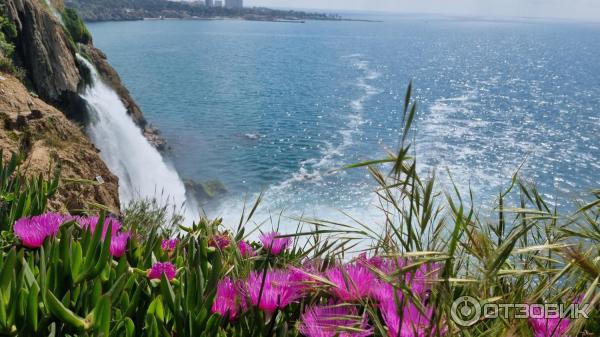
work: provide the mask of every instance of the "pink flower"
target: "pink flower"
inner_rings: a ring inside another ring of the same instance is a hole
[[[330,291],[339,299],[345,301],[358,301],[366,298],[371,295],[371,289],[378,281],[368,268],[360,264],[348,264],[348,265],[336,267],[329,270],[325,273],[326,278],[335,285]]]
[[[252,246],[245,241],[241,241],[238,243],[238,247],[240,251],[241,256],[244,257],[252,257],[256,254]]]
[[[399,315],[398,305],[388,302],[379,306],[385,323],[388,329],[388,337],[418,337],[441,336],[447,334],[447,326],[440,327],[439,332],[433,319],[433,308],[429,307],[425,307],[423,313],[414,304],[409,301],[404,301],[402,309],[402,316]]]
[[[16,221],[13,228],[15,234],[21,241],[23,245],[28,248],[38,248],[42,246],[46,238],[50,236],[55,236],[58,232],[60,226],[63,222],[63,216],[56,213],[48,213],[32,217],[30,218],[22,218]]]
[[[107,216],[104,221],[102,234],[102,238],[104,241],[108,228],[109,224],[112,224],[111,231],[111,236],[115,236],[119,231],[121,227],[121,223],[116,219],[110,216]],[[96,227],[99,221],[99,216],[91,216],[89,217],[81,217],[77,218],[77,222],[81,225],[82,228],[90,230],[91,233],[95,233]]]
[[[394,275],[391,280],[397,285],[400,283],[406,284],[414,295],[423,295],[431,283],[433,279],[437,278],[441,267],[439,264],[431,263],[425,263],[413,268],[408,268],[412,263],[416,263],[403,258],[384,258],[376,257],[366,260],[359,257],[358,262],[370,268],[379,270],[383,274],[389,276]],[[410,271],[402,272],[402,268],[412,269]]]
[[[358,315],[356,308],[346,305],[340,305],[336,306],[314,306],[307,309],[302,316],[299,330],[304,336],[311,337],[362,337],[371,336],[373,332],[366,322],[366,317],[362,318]]]
[[[291,245],[292,241],[290,237],[281,237],[280,239],[281,234],[276,232],[266,233],[260,236],[260,240],[267,251],[272,255],[278,255],[285,250]]]
[[[286,270],[271,270],[266,272],[265,276],[263,272],[251,272],[247,281],[247,288],[248,296],[252,304],[258,307],[266,312],[271,314],[277,310],[285,307],[296,300],[301,296],[301,291],[297,285],[291,279],[291,273]],[[263,282],[264,275],[264,284]]]
[[[178,243],[178,240],[176,239],[166,239],[168,240],[163,240],[161,243],[161,248],[163,251],[172,252],[175,250]]]
[[[113,257],[120,257],[125,253],[127,246],[128,241],[131,236],[131,232],[127,232],[123,233],[119,233],[115,235],[115,236],[111,238],[110,247],[110,252]]]
[[[218,282],[216,296],[211,311],[224,317],[228,317],[230,320],[234,320],[237,316],[240,308],[245,308],[246,304],[240,295],[239,288],[230,278],[227,277]]]
[[[566,333],[569,328],[570,322],[569,318],[561,318],[560,313],[545,313],[543,306],[535,305],[528,306],[529,316],[528,321],[534,333],[534,337],[562,337],[566,336]]]
[[[174,280],[176,273],[176,269],[175,265],[169,262],[159,262],[154,264],[150,270],[149,269],[147,275],[149,279],[160,279],[163,273],[169,281]]]
[[[210,247],[214,247],[219,249],[222,250],[229,246],[231,241],[228,235],[224,234],[218,234],[211,237],[208,244]]]
[[[289,271],[290,275],[289,276],[289,280],[291,284],[296,286],[300,292],[306,293],[311,290],[312,286],[316,284],[316,282],[312,276],[311,278],[311,274],[299,268],[291,267]]]

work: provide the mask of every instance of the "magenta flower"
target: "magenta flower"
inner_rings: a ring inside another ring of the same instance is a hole
[[[336,306],[314,306],[307,309],[302,316],[299,331],[306,337],[364,337],[373,335],[372,330],[366,322],[366,317],[363,318],[359,316],[355,307],[351,307],[347,305],[340,305]]]
[[[154,264],[150,270],[148,270],[147,275],[149,279],[160,279],[163,273],[169,281],[174,280],[176,273],[176,266],[169,262],[159,262]]]
[[[78,217],[77,221],[83,229],[88,229],[91,233],[95,233],[96,227],[99,221],[99,216],[90,216],[88,217]],[[103,241],[106,236],[109,224],[112,224],[111,231],[111,236],[115,236],[119,231],[121,227],[121,223],[116,219],[110,216],[105,218],[103,226],[102,237]]]
[[[414,304],[409,301],[404,301],[402,309],[402,316],[399,315],[398,305],[388,302],[379,306],[385,323],[388,329],[388,337],[417,337],[444,336],[447,332],[447,326],[440,327],[439,332],[433,319],[433,308],[429,307],[425,307],[423,313]]]
[[[115,236],[111,238],[110,247],[110,252],[113,257],[120,257],[125,253],[127,246],[128,241],[131,236],[131,232],[127,232],[123,233],[119,233],[115,235]]]
[[[240,308],[245,309],[247,304],[240,294],[240,287],[227,277],[218,282],[216,296],[211,311],[224,317],[228,317],[230,320],[234,320],[237,316]]]
[[[268,313],[271,314],[277,310],[285,307],[296,300],[301,296],[301,289],[295,284],[291,278],[291,273],[286,270],[269,270],[264,276],[263,272],[251,272],[247,281],[247,290],[251,303]],[[263,275],[265,278],[263,284]]]
[[[163,240],[161,243],[161,249],[164,251],[168,252],[172,252],[175,250],[178,243],[178,240],[176,239],[166,239],[168,240]]]
[[[545,313],[543,307],[544,306],[533,305],[528,306],[529,314],[528,322],[532,329],[535,337],[562,337],[566,336],[566,333],[569,328],[570,322],[569,318],[563,318],[557,313]]]
[[[229,246],[231,241],[231,240],[228,235],[224,234],[218,234],[211,237],[208,244],[210,247],[214,247],[219,249],[222,250]]]
[[[408,268],[411,263],[415,263],[403,258],[386,258],[374,257],[370,259],[358,259],[360,263],[370,268],[379,270],[383,275],[394,275],[392,280],[397,286],[399,283],[406,284],[412,293],[416,295],[423,295],[431,283],[433,279],[437,278],[441,267],[439,264],[431,263],[425,263],[414,268]],[[401,271],[402,268],[412,269],[403,273]]]
[[[238,246],[240,253],[242,257],[252,257],[256,254],[252,246],[245,241],[240,241],[238,244]]]
[[[32,218],[22,218],[16,221],[13,227],[14,233],[21,241],[24,246],[32,249],[41,247],[48,236],[55,236],[58,232],[60,226],[63,222],[63,216],[56,213],[47,213],[41,215],[30,217]]]
[[[366,266],[359,264],[348,264],[348,265],[336,267],[329,270],[325,273],[326,278],[332,283],[336,285],[330,289],[331,293],[341,300],[346,301],[359,301],[368,297],[371,295],[371,289],[377,282],[376,278]]]
[[[305,293],[311,290],[316,283],[315,279],[311,275],[311,274],[299,268],[292,267],[289,271],[289,281],[292,285],[296,286],[299,291]]]
[[[278,237],[282,234],[275,232],[265,233],[260,236],[260,240],[262,243],[264,248],[272,255],[278,255],[285,250],[291,245],[292,241],[290,237]]]

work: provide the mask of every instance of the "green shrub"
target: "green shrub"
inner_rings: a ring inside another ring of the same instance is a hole
[[[15,220],[25,216],[40,214],[46,211],[48,201],[56,192],[58,185],[58,169],[54,174],[53,178],[49,180],[45,179],[42,175],[35,177],[27,177],[19,155],[13,154],[7,163],[2,158],[2,151],[0,151],[0,231],[11,230]]]
[[[75,9],[67,8],[62,12],[62,16],[65,27],[71,38],[74,42],[86,44],[91,42],[92,38],[91,34],[88,30],[83,21],[79,16]]]

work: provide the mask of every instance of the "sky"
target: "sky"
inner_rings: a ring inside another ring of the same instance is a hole
[[[430,13],[456,15],[491,16],[505,16],[559,18],[600,21],[600,0],[244,0],[244,6],[259,6],[330,10],[367,10],[385,12]]]

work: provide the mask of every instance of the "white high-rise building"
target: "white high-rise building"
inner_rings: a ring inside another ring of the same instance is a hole
[[[225,0],[225,6],[228,8],[243,8],[243,0]]]

